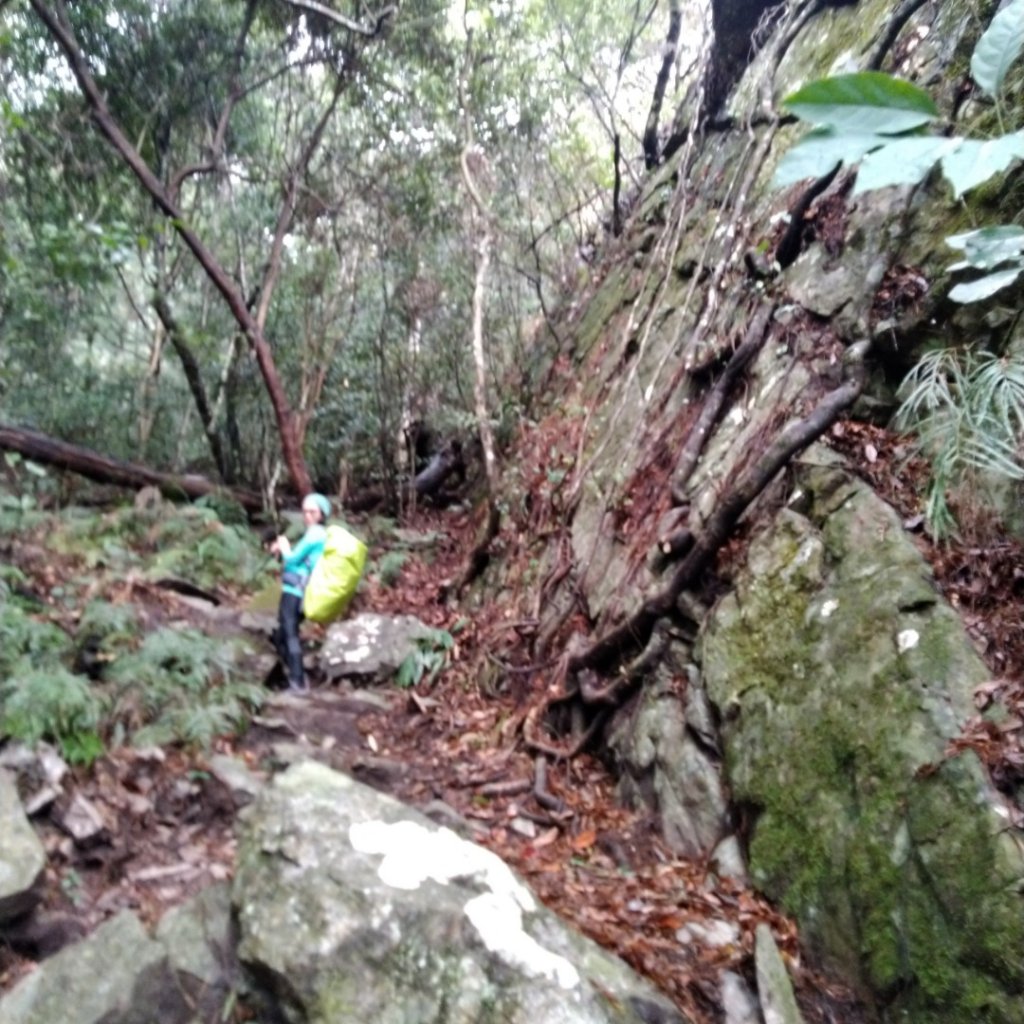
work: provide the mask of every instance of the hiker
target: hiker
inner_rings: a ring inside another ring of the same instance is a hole
[[[297,545],[293,547],[286,536],[280,534],[270,546],[270,551],[282,559],[282,594],[279,607],[278,625],[271,638],[287,673],[289,689],[293,691],[308,691],[303,668],[300,626],[303,616],[303,594],[314,566],[323,552],[326,538],[325,522],[331,511],[330,502],[321,494],[313,493],[304,497],[301,508],[306,530]]]

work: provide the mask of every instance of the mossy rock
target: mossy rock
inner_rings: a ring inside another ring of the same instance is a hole
[[[1020,847],[1007,836],[998,798],[973,752],[947,757],[948,745],[973,712],[972,689],[989,677],[956,616],[935,589],[931,575],[894,513],[864,486],[831,467],[804,468],[800,475],[808,516],[786,510],[752,545],[747,568],[733,593],[717,607],[703,636],[701,652],[707,692],[721,712],[728,779],[735,800],[751,810],[750,867],[754,883],[798,917],[806,946],[849,979],[885,1021],[1024,1021],[1024,919],[1020,890],[1024,869]]]

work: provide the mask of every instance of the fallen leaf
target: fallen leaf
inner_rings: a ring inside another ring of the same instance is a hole
[[[577,852],[586,850],[592,847],[596,840],[596,831],[589,829],[576,836],[571,840],[571,847]]]

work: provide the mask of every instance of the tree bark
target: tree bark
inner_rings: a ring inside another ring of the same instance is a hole
[[[231,475],[207,396],[199,364],[178,323],[174,317],[164,296],[156,294],[152,304],[177,354],[191,392],[220,477],[226,483],[231,483]]]
[[[663,50],[662,63],[656,82],[643,138],[643,149],[646,170],[650,170],[658,165],[660,154],[658,131],[662,106],[667,85],[676,57],[682,17],[682,7],[681,0],[670,0],[669,5],[670,11],[669,26]]]
[[[194,499],[217,493],[227,494],[250,512],[260,512],[263,508],[261,496],[248,490],[230,489],[199,475],[182,475],[159,472],[138,464],[116,460],[88,448],[70,443],[33,431],[6,425],[0,425],[0,449],[16,452],[33,461],[76,473],[94,481],[135,489],[154,485],[167,497],[177,500],[184,498]]]
[[[212,253],[188,224],[188,220],[171,199],[159,180],[115,122],[67,23],[41,0],[30,0],[33,9],[63,52],[91,111],[94,122],[156,203],[222,296],[253,349],[275,414],[284,460],[296,489],[302,494],[312,490],[310,475],[297,440],[296,424],[268,343],[259,324],[250,312],[241,293]]]

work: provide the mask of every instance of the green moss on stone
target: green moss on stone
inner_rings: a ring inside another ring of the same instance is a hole
[[[936,603],[924,567],[900,532],[885,534],[890,517],[877,511],[865,495],[842,502],[822,532],[787,512],[773,533],[755,543],[749,556],[755,571],[719,609],[704,639],[703,656],[709,694],[723,712],[726,763],[735,799],[762,810],[750,839],[750,866],[756,883],[800,919],[806,943],[860,984],[889,1020],[1024,1020],[1024,1005],[1011,998],[1024,988],[1024,916],[1017,890],[1020,864],[1008,862],[994,837],[995,819],[984,797],[984,777],[972,753],[937,764],[962,717],[971,686],[983,673],[950,609]],[[916,645],[901,651],[897,634],[905,627],[916,635]],[[817,538],[824,557],[818,572],[808,556]]]

